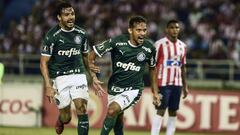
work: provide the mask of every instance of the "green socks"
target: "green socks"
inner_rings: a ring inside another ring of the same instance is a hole
[[[118,117],[115,124],[114,129],[114,134],[117,135],[124,135],[123,132],[123,128],[124,124],[122,118],[119,118],[119,115]],[[122,117],[123,117],[123,116],[122,115]]]
[[[109,118],[111,117],[106,117],[104,121],[102,130],[101,131],[101,135],[108,135],[111,130],[114,126],[116,121],[116,117],[113,117]]]
[[[88,115],[86,114],[82,115],[78,115],[78,135],[88,135],[89,128],[89,124]]]

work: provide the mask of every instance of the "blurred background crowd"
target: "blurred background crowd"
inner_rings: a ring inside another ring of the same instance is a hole
[[[165,24],[169,19],[176,18],[181,21],[182,25],[181,39],[187,43],[188,47],[188,58],[199,59],[232,59],[239,62],[240,42],[240,4],[239,0],[70,0],[75,9],[77,20],[76,18],[76,23],[85,29],[86,29],[90,37],[90,44],[96,44],[107,38],[126,32],[127,28],[128,17],[137,14],[145,16],[148,20],[149,26],[149,37],[154,41],[164,36],[164,29]],[[57,23],[55,12],[56,0],[1,0],[0,5],[0,53],[21,54],[39,54],[41,43],[41,41],[48,30]]]

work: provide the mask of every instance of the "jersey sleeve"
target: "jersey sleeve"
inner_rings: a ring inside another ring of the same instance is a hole
[[[154,46],[156,50],[156,58],[155,56],[156,62],[158,60],[159,56],[158,56],[160,52],[161,42],[161,40],[159,40],[155,42],[154,45]]]
[[[184,50],[184,54],[181,60],[182,65],[185,65],[187,63],[186,60],[187,49],[185,45]]]
[[[88,53],[89,51],[89,42],[87,36],[86,36],[85,40],[82,46],[81,47],[81,51],[84,53]]]
[[[114,48],[114,44],[112,40],[113,39],[108,39],[110,40],[107,40],[103,42],[100,44],[93,46],[93,49],[96,54],[100,57],[101,57],[106,53],[110,51]]]
[[[53,38],[51,38],[48,36],[46,36],[43,40],[41,50],[41,55],[46,56],[51,56],[52,54],[53,47],[54,45]]]
[[[156,65],[156,49],[157,48],[153,47],[152,47],[151,51],[152,49],[151,53],[149,61],[148,60],[149,67],[155,67]]]

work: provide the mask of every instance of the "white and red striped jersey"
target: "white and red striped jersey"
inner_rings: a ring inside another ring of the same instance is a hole
[[[182,86],[181,66],[185,64],[186,64],[186,44],[179,40],[178,40],[175,42],[170,41],[167,37],[165,37],[161,39],[157,41],[156,41],[154,45],[155,45],[157,52],[156,56],[157,66],[156,66],[158,74],[158,86],[174,85],[175,86]]]

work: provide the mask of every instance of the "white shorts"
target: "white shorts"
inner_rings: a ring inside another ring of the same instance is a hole
[[[74,99],[81,98],[87,100],[88,100],[89,96],[88,90],[88,86],[87,79],[85,74],[74,74],[70,75],[66,75],[60,76],[53,80],[53,86],[58,92],[59,93],[55,95],[56,101],[56,103],[59,109],[65,108],[66,106],[70,105],[72,100]]]
[[[141,94],[138,89],[135,90],[125,91],[119,94],[115,95],[108,95],[108,105],[112,103],[113,102],[115,102],[119,104],[121,108],[122,111],[133,105],[137,103],[141,95]]]

